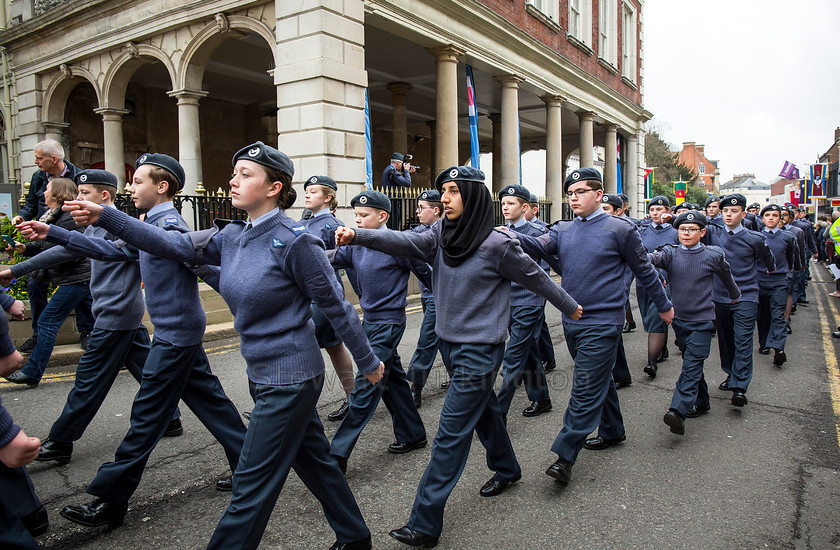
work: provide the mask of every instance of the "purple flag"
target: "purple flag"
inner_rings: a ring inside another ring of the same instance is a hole
[[[791,180],[799,179],[799,172],[797,167],[792,163],[786,160],[782,169],[779,174],[780,177]]]

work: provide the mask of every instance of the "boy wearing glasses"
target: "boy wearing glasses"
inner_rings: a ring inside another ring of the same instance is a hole
[[[683,353],[683,365],[669,409],[663,419],[673,434],[685,435],[685,419],[694,402],[708,402],[708,395],[697,395],[706,385],[702,384],[704,360],[708,357],[714,325],[715,313],[712,297],[714,285],[713,276],[717,275],[725,287],[732,303],[736,303],[741,297],[741,293],[732,277],[729,264],[725,261],[723,250],[715,246],[706,246],[700,242],[706,231],[707,220],[704,214],[694,210],[680,213],[673,223],[679,234],[680,245],[664,245],[648,255],[653,265],[666,271],[672,291],[674,310],[673,328],[680,339]]]

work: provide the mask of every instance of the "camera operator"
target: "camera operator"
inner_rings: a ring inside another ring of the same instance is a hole
[[[395,151],[391,158],[390,163],[383,172],[381,184],[386,193],[390,195],[389,191],[393,187],[411,187],[411,173],[415,172],[416,168],[410,165],[411,155],[404,155]]]

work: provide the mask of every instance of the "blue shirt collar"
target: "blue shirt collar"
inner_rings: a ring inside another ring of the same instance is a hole
[[[770,233],[773,234],[779,231],[779,229],[777,226],[776,228],[771,230],[765,226],[762,230],[764,232]]]
[[[330,213],[330,209],[326,207],[325,207],[315,212],[313,212],[311,217],[313,218],[328,214]]]
[[[515,223],[510,223],[511,227],[518,228],[522,227],[528,224],[529,223],[527,219],[523,216],[519,221]]]
[[[693,250],[701,246],[703,244],[700,242],[699,241],[696,245],[689,247],[681,243],[679,247],[685,250]]]
[[[174,208],[174,201],[165,201],[167,202],[160,203],[151,208],[148,212],[147,216],[152,216],[156,214],[165,210],[172,209]]]
[[[250,226],[255,227],[261,223],[262,223],[274,216],[277,212],[277,209],[275,208],[253,220],[249,220]]]
[[[737,234],[741,232],[746,230],[746,229],[743,225],[739,224],[738,224],[735,229],[731,229],[727,226],[724,226],[724,229],[728,234],[730,230],[731,231],[735,234]]]
[[[603,215],[607,215],[603,208],[599,207],[596,211],[587,216],[586,215],[586,220],[589,221],[597,218]],[[580,216],[576,216],[576,220],[581,220],[584,219]]]

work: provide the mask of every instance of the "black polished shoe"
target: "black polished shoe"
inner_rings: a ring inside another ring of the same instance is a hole
[[[96,499],[92,503],[78,506],[66,506],[61,510],[60,515],[71,522],[81,525],[91,527],[106,526],[110,529],[114,529],[122,524],[128,508],[127,503],[111,503]]]
[[[545,373],[548,373],[556,369],[556,362],[554,359],[550,359],[552,360],[542,362],[542,365]]]
[[[442,389],[448,389],[450,386],[451,381],[446,381],[442,383],[441,382],[440,387]]]
[[[41,381],[33,379],[19,371],[18,371],[4,378],[10,382],[17,384],[24,384],[31,388],[37,387]]]
[[[734,406],[741,407],[745,406],[748,402],[748,401],[743,390],[735,389],[732,396],[731,400],[731,404]]]
[[[335,455],[332,455],[336,460],[339,467],[343,474],[346,474],[347,469],[348,459],[347,458]]]
[[[666,345],[655,361],[658,363],[663,362],[669,358],[669,351],[667,347]]]
[[[425,447],[427,443],[426,437],[423,438],[414,442],[405,443],[395,442],[389,445],[388,452],[394,454],[404,454],[416,449],[419,449]]]
[[[337,541],[331,546],[329,550],[370,550],[373,548],[370,534],[366,538],[358,540],[353,542],[347,543],[338,543]]]
[[[656,376],[658,371],[658,367],[655,363],[653,364],[649,364],[644,367],[643,371],[652,379],[656,378]]]
[[[615,382],[616,390],[631,386],[632,382],[632,378],[630,377],[625,378],[625,379],[618,381]]]
[[[685,431],[685,421],[679,414],[674,411],[669,411],[664,415],[663,420],[669,427],[671,432],[678,435],[684,435]]]
[[[88,344],[89,346],[91,336],[90,332],[80,332],[80,338],[79,342],[80,344],[80,348],[83,350],[87,350]]]
[[[18,349],[19,352],[24,353],[31,353],[37,345],[37,335],[34,335],[25,341]]]
[[[72,456],[73,446],[73,442],[59,442],[48,437],[41,442],[41,447],[35,460],[44,462],[49,461],[55,461],[61,464],[66,464],[70,462]]]
[[[839,326],[836,328],[838,329],[831,333],[834,338],[840,338],[840,326]]]
[[[584,445],[585,448],[591,450],[603,450],[626,441],[626,434],[614,439],[606,439],[599,436],[597,437],[585,440]]]
[[[327,415],[328,420],[335,422],[343,420],[346,416],[349,411],[349,400],[344,400],[341,406],[336,410],[332,412]]]
[[[760,347],[758,351],[759,354],[765,355],[769,355],[771,351],[771,348],[767,347]]]
[[[412,384],[411,389],[412,394],[415,407],[417,409],[421,408],[422,404],[422,393],[423,387],[416,384]]]
[[[786,355],[784,351],[780,350],[776,350],[773,360],[773,365],[778,366],[782,366],[786,361]]]
[[[433,548],[437,546],[439,539],[419,532],[405,526],[389,532],[389,536],[409,546],[424,548]]]
[[[184,432],[180,418],[172,419],[163,435],[163,437],[177,437],[182,436]]]
[[[242,415],[246,420],[250,421],[251,419],[251,411],[246,411],[242,413]]]
[[[788,335],[792,334],[792,331],[790,323],[788,322],[786,325],[786,332]]]
[[[722,391],[727,391],[730,389],[729,386],[729,382],[730,378],[728,376],[724,381],[719,384],[718,388]]]
[[[564,484],[568,483],[570,479],[572,464],[561,457],[546,470],[546,474],[551,477]]]
[[[807,307],[808,304],[810,303],[809,300],[805,299],[799,299],[796,303],[799,305],[804,305]]]
[[[698,407],[695,403],[688,411],[686,415],[687,418],[696,418],[702,416],[710,411],[710,405],[708,404]]]
[[[550,399],[546,399],[541,401],[533,401],[528,407],[523,410],[522,415],[526,417],[535,417],[552,410],[552,404]]]
[[[215,486],[216,490],[224,492],[228,492],[232,491],[233,487],[232,480],[232,476],[218,480],[215,482]]]
[[[795,315],[797,310],[796,304],[793,304],[791,308],[791,315]]]
[[[490,478],[480,489],[480,495],[484,497],[489,497],[496,496],[504,492],[508,486],[520,480],[521,478],[521,474],[512,479],[505,480],[496,479],[495,476]]]
[[[40,506],[37,510],[19,518],[32,537],[37,537],[47,532],[49,525],[48,514],[44,506]]]
[[[635,322],[631,323],[625,322],[624,327],[623,325],[622,333],[628,333],[632,331],[636,328],[636,324]]]

